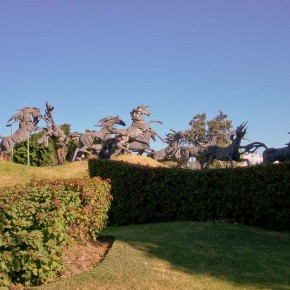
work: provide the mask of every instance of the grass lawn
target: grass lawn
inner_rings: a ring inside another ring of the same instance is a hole
[[[58,166],[52,166],[36,167],[24,165],[19,164],[0,160],[0,187],[11,186],[18,184],[22,184],[28,182],[33,175],[40,179],[47,178],[55,179],[62,178],[75,178],[79,177],[88,176],[88,161],[84,160],[85,161],[68,162],[62,165]],[[149,165],[153,167],[160,166],[165,166],[158,162],[148,157],[139,156],[132,154],[124,154],[126,155],[116,156],[114,160],[145,165]]]
[[[54,166],[36,167],[18,164],[10,162],[4,161],[0,161],[0,187],[11,186],[18,184],[16,183],[22,184],[28,182],[33,175],[40,179],[47,178],[57,179],[58,178],[62,178],[83,177],[84,175],[88,175],[88,166],[87,161],[70,162],[60,166]]]
[[[120,227],[108,227],[101,234],[105,236],[115,236],[115,241],[106,258],[100,265],[95,268],[74,276],[66,278],[38,287],[32,288],[37,290],[46,289],[80,290],[99,289],[227,289],[253,289],[290,290],[290,233],[275,232],[234,224],[187,222],[173,222],[166,223],[126,226]],[[66,178],[81,177],[88,174],[87,169],[87,161],[76,162],[54,167],[30,167],[0,160],[0,186],[9,186],[19,183],[26,183],[33,174],[40,178]]]
[[[115,241],[106,258],[99,266],[75,276],[54,282],[33,289],[183,289],[290,289],[290,233],[282,233],[270,231],[233,224],[186,222],[164,223],[117,227],[109,227],[103,231],[102,235],[110,235],[115,237]]]

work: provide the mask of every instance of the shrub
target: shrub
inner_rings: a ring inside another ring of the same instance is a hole
[[[114,198],[109,215],[110,223],[119,225],[126,224],[181,220],[228,220],[249,225],[253,225],[276,230],[290,230],[290,163],[262,165],[250,167],[207,170],[198,171],[179,169],[153,168],[108,160],[102,160],[90,159],[89,164],[89,175],[112,179],[112,193]]]
[[[54,276],[64,269],[63,258],[64,247],[74,242],[80,242],[91,238],[95,239],[100,230],[105,226],[111,198],[109,182],[96,177],[92,179],[86,178],[79,179],[31,181],[28,185],[2,189],[0,197],[0,287],[9,285],[11,281],[27,285],[34,285],[39,284]]]
[[[54,162],[52,162],[53,158],[53,151],[54,151],[52,142],[48,142],[49,146],[47,148],[46,146],[42,144],[38,144],[37,141],[39,139],[43,136],[44,132],[37,132],[39,133],[32,134],[30,135],[29,142],[29,149],[30,165],[33,166],[41,166],[50,165]],[[27,148],[27,144],[28,140],[24,141],[24,142],[16,144],[13,149],[13,161],[20,164],[27,164],[27,156],[28,152]]]

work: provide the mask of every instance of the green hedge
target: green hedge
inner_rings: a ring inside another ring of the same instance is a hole
[[[90,176],[99,176],[112,179],[112,190],[113,200],[109,216],[110,223],[119,225],[141,223],[182,220],[225,220],[277,230],[290,230],[290,163],[264,165],[231,169],[221,169],[197,171],[178,169],[153,168],[116,161],[91,159],[89,163]]]
[[[91,238],[95,239],[100,230],[105,226],[111,198],[109,182],[96,177],[92,179],[86,178],[79,179],[31,181],[28,185],[2,189],[0,195],[0,287],[8,286],[11,282],[27,285],[34,285],[39,284],[54,276],[64,269],[63,258],[64,248],[73,242],[81,242]]]

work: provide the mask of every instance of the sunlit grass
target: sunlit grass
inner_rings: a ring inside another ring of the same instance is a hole
[[[174,222],[166,223],[118,227],[110,227],[103,231],[102,235],[113,235],[116,239],[105,260],[99,266],[92,270],[84,272],[79,275],[65,279],[40,287],[40,289],[229,289],[290,289],[290,234],[262,230],[241,225],[193,222]]]
[[[87,161],[72,162],[64,164],[65,165],[55,166],[35,167],[24,165],[14,163],[5,161],[0,161],[0,187],[11,186],[18,184],[22,184],[28,182],[33,175],[40,179],[45,178],[55,179],[60,178],[70,178],[77,177],[88,176],[88,166]]]
[[[103,231],[101,235],[111,235],[116,239],[105,260],[94,269],[86,271],[78,275],[62,279],[52,283],[39,287],[35,289],[189,289],[280,289],[290,289],[290,233],[281,233],[233,224],[186,222],[165,223],[127,226],[121,227],[109,227]],[[87,161],[76,162],[54,167],[30,167],[3,161],[0,161],[0,186],[9,186],[19,183],[25,183],[34,175],[40,178],[63,178],[80,177],[88,174],[87,167]]]

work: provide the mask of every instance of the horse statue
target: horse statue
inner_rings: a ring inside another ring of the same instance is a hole
[[[229,139],[227,135],[223,131],[219,130],[214,130],[208,134],[203,142],[195,145],[181,146],[179,150],[181,158],[181,159],[183,163],[182,167],[188,168],[187,167],[188,162],[192,157],[197,160],[199,164],[202,170],[204,166],[207,161],[205,153],[206,153],[208,149],[212,146],[216,146],[218,140],[222,140],[225,144],[229,143]]]
[[[44,134],[41,138],[37,140],[38,145],[39,144],[44,144],[47,148],[49,139],[55,140],[54,145],[55,149],[58,163],[58,165],[60,165],[64,163],[66,154],[66,146],[68,143],[70,139],[70,137],[66,135],[61,126],[57,126],[54,121],[54,120],[52,113],[53,109],[54,111],[54,107],[46,102],[46,112],[43,118],[47,125],[47,127],[43,128]]]
[[[266,148],[266,150],[262,153],[263,159],[263,163],[266,164],[273,163],[276,161],[281,162],[290,161],[290,142],[286,144],[284,144],[288,146],[281,148]],[[288,133],[289,135],[290,133],[290,132]]]
[[[112,138],[112,134],[111,131],[115,125],[119,125],[126,126],[125,122],[118,116],[112,117],[114,116],[109,116],[100,120],[99,120],[96,126],[101,127],[101,130],[97,132],[93,132],[79,133],[76,132],[72,134],[72,137],[78,137],[78,146],[75,151],[73,156],[72,161],[75,161],[76,157],[79,152],[85,153],[91,155],[93,150],[97,156],[103,148],[102,154],[105,154],[106,148],[109,144],[109,142]]]
[[[37,127],[38,122],[43,118],[40,112],[39,108],[33,107],[27,107],[20,109],[18,113],[17,113],[12,117],[8,120],[7,124],[12,124],[19,121],[19,127],[12,135],[4,137],[5,136],[0,136],[0,139],[2,139],[1,144],[0,142],[1,155],[6,153],[6,154],[10,153],[14,146],[25,141],[29,138],[31,132],[40,130],[43,128]]]
[[[153,129],[148,126],[148,127],[142,134],[135,138],[130,135],[129,127],[128,129],[123,129],[119,130],[113,129],[110,131],[115,134],[114,151],[111,156],[112,157],[116,156],[120,154],[135,152],[139,155],[141,155],[146,152],[147,153],[155,151],[149,147],[150,139],[151,139],[156,142],[156,136],[160,138],[163,142],[162,136],[161,138]]]
[[[214,146],[209,146],[205,152],[203,152],[203,156],[207,159],[206,160],[205,168],[209,168],[210,164],[215,160],[224,161],[229,161],[232,168],[233,168],[233,161],[240,162],[246,162],[249,167],[250,165],[249,160],[245,158],[241,158],[242,155],[246,153],[252,153],[256,151],[259,147],[263,147],[267,148],[266,145],[260,142],[254,142],[245,146],[241,146],[240,144],[246,133],[247,128],[246,127],[247,122],[238,126],[234,134],[230,135],[231,144],[226,147],[221,147],[216,145]],[[245,151],[241,151],[242,148]]]
[[[182,157],[178,150],[183,146],[180,146],[180,142],[184,139],[185,135],[183,132],[179,131],[178,132],[172,129],[169,129],[174,133],[168,133],[164,139],[164,142],[168,144],[166,148],[148,153],[147,156],[161,162],[168,161],[172,161],[177,162],[177,167],[183,166],[181,165],[185,162],[183,162]]]
[[[129,138],[134,139],[135,139],[141,136],[146,130],[150,129],[149,124],[150,123],[146,123],[143,116],[150,116],[151,114],[148,109],[148,106],[140,105],[132,110],[130,113],[132,122],[131,126],[128,128],[127,128],[129,136]],[[154,122],[153,120],[151,123]]]
[[[265,150],[262,154],[263,158],[263,163],[266,164],[273,163],[277,161],[280,162],[290,161],[290,142],[286,144],[288,146],[281,148],[269,148]]]
[[[232,142],[231,144],[226,147],[221,147],[216,145],[214,146],[209,146],[207,150],[204,154],[204,157],[205,155],[207,161],[205,165],[205,168],[209,168],[210,164],[216,159],[216,160],[225,161],[229,161],[231,165],[232,168],[233,166],[233,161],[241,162],[245,160],[248,164],[248,159],[243,159],[239,156],[241,155],[239,151],[241,141],[244,136],[245,136],[246,132],[246,123],[242,123],[241,125],[237,127],[235,134],[236,135],[232,134],[230,138]]]
[[[152,152],[153,150],[151,149],[149,144],[151,139],[155,141],[157,136],[163,141],[162,137],[161,137],[150,127],[150,123],[161,123],[163,122],[150,120],[148,123],[146,123],[143,116],[150,116],[151,114],[147,108],[149,107],[142,105],[135,108],[130,112],[132,121],[132,125],[126,129],[120,129],[111,128],[110,132],[115,135],[113,142],[107,152],[108,152],[107,157],[111,158],[120,154],[124,153],[137,152],[140,156],[145,152]]]

